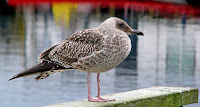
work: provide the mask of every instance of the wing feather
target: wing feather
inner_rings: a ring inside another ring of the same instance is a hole
[[[102,49],[103,47],[102,39],[103,39],[102,35],[98,33],[91,29],[87,29],[89,30],[84,30],[74,34],[71,37],[67,38],[61,42],[61,43],[50,48],[42,52],[38,58],[40,60],[45,60],[57,62],[60,65],[67,67],[71,66],[72,63],[77,62],[80,58],[88,56],[94,52],[94,51],[98,51]]]

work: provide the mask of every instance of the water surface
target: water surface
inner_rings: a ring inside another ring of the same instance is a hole
[[[101,74],[101,89],[102,95],[110,94],[154,86],[192,87],[200,88],[200,39],[200,20],[197,18],[188,18],[186,24],[183,23],[182,17],[176,18],[153,18],[149,15],[142,13],[128,13],[129,16],[125,17],[122,10],[122,14],[100,13],[95,13],[93,9],[89,8],[89,4],[85,4],[76,11],[66,11],[65,15],[59,11],[58,7],[53,6],[50,10],[47,5],[35,11],[33,6],[25,6],[17,9],[15,15],[0,16],[0,94],[0,107],[35,107],[59,103],[86,98],[87,96],[87,85],[86,80],[87,74],[79,71],[70,71],[54,74],[43,80],[39,81],[35,81],[33,76],[21,78],[11,81],[6,81],[14,75],[38,63],[37,56],[45,49],[58,43],[75,32],[83,29],[96,27],[107,18],[113,16],[117,16],[126,19],[132,27],[142,31],[146,35],[142,37],[131,36],[133,47],[130,56],[121,64],[116,68],[108,72]],[[96,74],[92,74],[91,76],[92,84],[92,96],[96,96],[97,91],[96,82]],[[198,107],[200,104],[196,104],[188,105],[188,107]],[[132,17],[133,14],[137,14],[137,17]],[[73,4],[72,9],[77,8]],[[85,11],[81,11],[83,7]],[[89,9],[86,11],[86,6]]]

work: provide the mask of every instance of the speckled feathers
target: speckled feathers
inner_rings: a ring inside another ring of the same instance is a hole
[[[63,66],[66,67],[72,66],[72,63],[77,62],[80,58],[88,56],[94,52],[94,51],[98,51],[102,49],[103,48],[102,39],[102,35],[99,34],[94,31],[95,30],[87,29],[89,30],[84,30],[76,33],[71,36],[72,37],[67,38],[64,40],[59,44],[44,51],[38,58],[40,60],[54,61]],[[49,56],[46,56],[47,55]],[[45,56],[47,57],[44,57]]]
[[[75,33],[61,42],[61,43],[51,47],[50,48],[45,50],[39,55],[38,60],[41,60],[42,62],[36,67],[31,68],[31,70],[25,70],[24,72],[17,75],[13,78],[11,80],[19,77],[26,76],[32,74],[36,74],[40,73],[40,75],[35,79],[42,79],[48,77],[50,74],[67,70],[75,69],[78,70],[85,72],[92,73],[98,73],[105,72],[111,69],[112,69],[122,62],[129,54],[131,49],[131,42],[129,36],[128,38],[128,34],[133,34],[135,33],[142,34],[142,33],[138,31],[133,29],[124,21],[120,19],[115,17],[111,17],[103,22],[99,27],[92,29],[88,29]],[[41,65],[47,65],[45,70],[41,69],[36,72],[33,70],[37,70],[37,67],[39,68],[44,67]],[[63,69],[58,69],[58,68],[62,68]]]
[[[85,72],[104,72],[113,68],[116,66],[127,57],[130,51],[131,47],[130,40],[126,34],[127,33],[122,30],[124,29],[119,29],[118,24],[120,24],[124,23],[126,28],[129,28],[128,24],[122,20],[117,18],[110,18],[101,24],[100,27],[93,29],[89,29],[78,32],[74,34],[70,37],[65,39],[61,43],[46,50],[39,56],[39,60],[42,60],[53,61],[62,66],[68,68],[68,67],[72,67]]]

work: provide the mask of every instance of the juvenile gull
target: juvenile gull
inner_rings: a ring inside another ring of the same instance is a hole
[[[100,73],[108,71],[112,69],[122,62],[129,54],[131,50],[131,41],[128,35],[136,34],[139,35],[143,35],[143,33],[137,30],[131,28],[126,22],[121,19],[115,17],[111,17],[103,22],[99,27],[92,29],[88,29],[75,33],[69,37],[65,39],[60,43],[45,50],[39,55],[38,59],[42,62],[16,75],[12,78],[8,80],[10,80],[21,77],[36,74],[40,74],[34,79],[40,80],[45,78],[54,73],[64,71],[71,70],[73,69],[82,71],[88,74],[87,78],[88,92],[88,101],[97,102],[102,102],[113,101],[115,100],[104,99],[100,97]],[[97,78],[98,92],[96,100],[91,97],[90,84],[90,73],[97,73]]]

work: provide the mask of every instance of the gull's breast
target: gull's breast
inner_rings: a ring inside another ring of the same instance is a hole
[[[89,57],[83,59],[84,62],[88,62],[88,66],[85,66],[85,70],[81,70],[87,72],[92,72],[96,73],[105,72],[112,69],[118,65],[129,55],[131,48],[131,42],[128,36],[126,35],[114,35],[116,36],[105,38],[104,39],[104,48],[102,50],[95,52]]]

